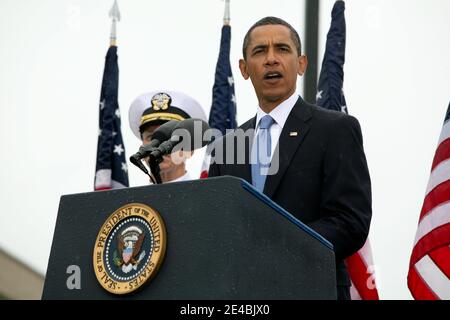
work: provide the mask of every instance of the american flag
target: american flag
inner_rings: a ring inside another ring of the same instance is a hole
[[[450,178],[450,105],[449,103],[444,123],[432,165],[431,172],[421,212],[409,266],[408,281],[408,286],[414,299],[427,300],[450,300]]]
[[[227,24],[222,27],[221,43],[219,55],[216,67],[215,78],[213,89],[213,97],[209,117],[209,127],[220,130],[222,134],[225,134],[227,129],[234,129],[237,127],[236,116],[236,103],[234,85],[234,80],[231,67],[230,58],[231,26]],[[209,155],[210,154],[206,153],[203,163],[200,178],[208,178],[209,159]]]
[[[344,73],[343,68],[345,61],[346,26],[344,13],[345,9],[345,5],[344,1],[336,1],[332,10],[332,19],[329,31],[327,36],[326,47],[319,80],[318,91],[316,98],[318,105],[324,108],[340,111],[348,113],[344,94],[342,89],[343,85]],[[364,246],[356,253],[346,259],[346,263],[352,284],[351,291],[352,300],[379,300],[375,279],[374,267],[369,239]]]
[[[121,132],[121,124],[119,107],[118,102],[118,84],[119,76],[117,46],[110,46],[105,59],[105,65],[102,84],[99,111],[99,131],[97,152],[96,171],[94,185],[95,190],[103,190],[127,187],[129,186],[127,166],[125,158],[125,149]]]

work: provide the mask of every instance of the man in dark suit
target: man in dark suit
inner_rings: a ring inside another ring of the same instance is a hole
[[[244,58],[239,61],[240,70],[245,79],[251,79],[258,99],[259,105],[256,116],[242,125],[240,132],[254,129],[240,151],[238,146],[234,146],[234,161],[225,160],[230,139],[237,139],[237,132],[229,134],[217,142],[216,147],[224,145],[224,161],[214,158],[209,170],[209,177],[229,175],[245,179],[274,201],[328,240],[333,244],[336,258],[337,288],[338,299],[350,299],[350,282],[344,260],[362,247],[368,235],[371,216],[371,189],[370,178],[363,148],[362,134],[358,121],[353,117],[342,113],[331,111],[309,104],[296,94],[296,78],[304,74],[307,64],[307,57],[301,54],[301,43],[297,33],[293,27],[283,20],[273,17],[266,17],[254,24],[249,30],[244,40],[243,51]],[[255,161],[261,154],[270,156],[270,168],[264,167],[263,161]],[[244,155],[244,162],[236,160]]]

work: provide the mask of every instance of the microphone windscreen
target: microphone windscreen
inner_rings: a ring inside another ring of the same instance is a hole
[[[181,121],[171,120],[163,124],[153,132],[152,136],[152,140],[159,140],[159,142],[162,142],[167,140],[171,138],[172,133],[175,128],[180,122]]]
[[[182,144],[183,144],[182,148],[186,151],[189,151],[201,148],[209,143],[209,141],[205,141],[203,138],[206,131],[210,129],[208,123],[200,119],[194,118],[189,118],[178,123],[178,124],[174,129],[171,137],[178,136],[183,139]],[[184,138],[189,138],[191,141],[185,141]]]

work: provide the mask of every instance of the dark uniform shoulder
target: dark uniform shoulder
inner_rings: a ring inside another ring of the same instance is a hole
[[[345,124],[353,126],[355,125],[359,126],[359,122],[355,117],[340,111],[326,109],[315,105],[310,105],[313,114],[315,118],[324,122],[329,125],[341,124]]]
[[[250,119],[238,127],[238,129],[241,129],[246,130],[250,128],[254,128],[255,127],[256,117],[254,117]]]
[[[325,109],[325,108],[318,106],[314,105],[310,105],[314,116],[318,117],[325,120],[333,120],[348,116],[346,113],[334,110]]]

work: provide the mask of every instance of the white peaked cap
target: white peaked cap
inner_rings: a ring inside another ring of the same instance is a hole
[[[136,136],[141,139],[140,127],[145,124],[155,121],[159,121],[159,123],[171,120],[176,120],[181,121],[190,118],[196,118],[207,121],[207,118],[204,110],[200,104],[193,98],[179,91],[162,90],[160,91],[154,91],[143,94],[139,96],[134,100],[129,109],[129,120],[131,129]]]

